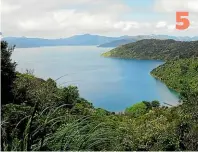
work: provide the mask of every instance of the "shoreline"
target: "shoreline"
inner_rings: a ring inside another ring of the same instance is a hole
[[[108,56],[104,56],[103,54],[100,55],[105,58],[118,59],[131,60],[135,60],[150,61],[155,61],[164,62],[164,63],[152,69],[149,73],[151,76],[165,84],[168,88],[177,93],[180,95],[180,91],[171,87],[172,86],[167,85],[165,81],[164,83],[163,79],[162,81],[160,77],[158,77],[152,73],[152,71],[158,68],[162,65],[166,63],[167,61],[162,60],[158,59],[144,59],[130,58],[115,57]]]

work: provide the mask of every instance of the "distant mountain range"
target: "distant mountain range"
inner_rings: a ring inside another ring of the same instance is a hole
[[[178,37],[174,36],[162,35],[139,35],[137,36],[131,36],[127,38],[113,41],[108,43],[104,43],[104,44],[97,46],[100,47],[117,47],[121,45],[123,45],[134,42],[145,39],[157,39],[162,40],[171,39],[179,41],[193,41],[198,40],[198,36],[194,37]]]
[[[132,38],[125,38],[127,39],[123,39],[112,41],[111,42],[99,45],[98,47],[115,47],[126,44],[138,41]]]
[[[50,46],[63,46],[72,45],[76,46],[81,45],[99,45],[104,43],[108,43],[115,40],[116,40],[120,39],[116,37],[111,37],[101,36],[95,35],[86,34],[82,35],[76,35],[68,38],[52,39],[33,38],[21,37],[6,37],[2,39],[8,42],[8,43],[12,45],[16,45],[16,47],[21,48],[33,47]]]
[[[87,45],[96,45],[100,47],[117,47],[117,46],[133,42],[144,39],[171,39],[185,41],[189,41],[198,40],[198,37],[179,37],[164,35],[147,35],[131,36],[111,37],[102,36],[96,35],[85,34],[83,35],[76,35],[68,38],[52,39],[33,38],[21,37],[4,37],[3,40],[7,41],[9,44],[14,45],[19,48],[37,47],[48,46],[66,46],[70,45],[74,46]]]

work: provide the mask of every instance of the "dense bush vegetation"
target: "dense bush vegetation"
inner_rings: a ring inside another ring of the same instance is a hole
[[[1,120],[1,150],[8,151],[36,151],[43,150],[47,151],[84,150],[111,150],[123,151],[140,150],[144,151],[149,150],[178,150],[198,150],[198,93],[183,89],[181,93],[181,97],[182,104],[176,107],[164,107],[160,106],[158,101],[149,102],[145,101],[141,102],[126,109],[126,113],[118,114],[101,109],[94,108],[92,104],[80,97],[77,87],[71,86],[59,88],[54,80],[51,79],[45,80],[38,78],[28,72],[23,74],[16,72],[14,68],[16,64],[11,62],[10,57],[11,53],[7,59],[10,66],[8,71],[12,73],[7,75],[5,70],[0,71],[7,79],[12,78],[8,83],[9,87],[2,85],[2,93],[6,93],[12,94],[13,99],[6,98],[2,98]],[[8,49],[2,49],[1,54],[9,53]],[[2,64],[2,69],[6,68],[7,64]]]
[[[164,40],[148,39],[144,39],[146,40],[141,40],[134,43],[130,43],[116,48],[110,51],[103,54],[103,56],[108,57],[130,58],[141,59],[151,59],[164,60],[177,59],[193,57],[198,57],[198,41],[185,42],[172,40]]]
[[[187,87],[193,91],[198,91],[198,58],[192,58],[188,59],[181,59],[172,61],[168,61],[168,62],[160,66],[152,71],[151,74],[162,81],[166,83],[169,87],[178,91],[179,92],[181,92],[183,88],[187,88]]]
[[[126,108],[125,113],[128,114],[132,115],[134,117],[138,117],[145,114],[154,108],[156,108],[160,107],[160,102],[158,101],[146,102],[148,101],[145,101],[137,103],[130,107]]]

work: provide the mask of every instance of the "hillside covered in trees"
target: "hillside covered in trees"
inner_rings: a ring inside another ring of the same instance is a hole
[[[190,89],[194,91],[198,91],[198,58],[191,58],[187,59],[182,59],[171,61],[169,61],[166,63],[153,70],[151,73],[152,75],[160,80],[166,84],[171,88],[178,91],[179,92],[181,92],[184,87],[188,87]]]
[[[188,42],[171,40],[166,40],[148,39],[144,39],[146,40],[141,40],[134,43],[130,43],[125,45],[120,46],[110,51],[103,54],[102,55],[106,57],[128,58],[143,59],[147,59],[166,60],[181,59],[185,58],[194,57],[198,57],[198,41],[192,41]]]
[[[144,151],[165,151],[198,150],[198,93],[187,88],[183,88],[181,92],[181,100],[182,104],[174,107],[169,107],[161,106],[158,101],[143,101],[132,106],[126,109],[124,113],[116,114],[113,112],[109,112],[104,109],[96,108],[88,101],[79,95],[78,88],[74,86],[58,87],[55,80],[49,79],[45,80],[38,78],[28,71],[22,74],[16,71],[16,63],[10,60],[12,52],[14,48],[9,46],[4,40],[1,44],[1,64],[2,90],[1,131],[1,151],[74,151],[78,150],[85,151],[137,151],[135,150]],[[194,71],[194,62],[189,69]],[[191,72],[185,73],[190,76]]]

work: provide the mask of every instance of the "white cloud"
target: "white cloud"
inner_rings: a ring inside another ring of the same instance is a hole
[[[163,11],[163,15],[159,16],[158,18],[152,19],[153,15],[140,19],[132,15],[138,12],[131,12],[135,10],[138,11],[138,9],[132,6],[129,7],[124,1],[118,0],[49,0],[2,0],[2,8],[1,6],[2,17],[1,21],[3,36],[18,36],[41,37],[50,38],[67,37],[72,35],[85,33],[105,35],[124,35],[153,34],[154,31],[160,34],[165,34],[172,29],[175,22],[175,15],[174,11],[187,8],[193,12],[189,15],[190,21],[196,21],[191,24],[191,28],[186,35],[193,35],[198,28],[196,23],[197,19],[197,0],[155,0],[154,8],[158,11]],[[140,9],[140,14],[145,11]],[[172,34],[178,34],[177,32]]]
[[[155,10],[162,12],[169,12],[184,11],[194,12],[198,12],[198,0],[155,0],[155,4],[154,6]]]
[[[191,24],[190,28],[198,30],[198,21],[192,21]]]
[[[176,26],[174,25],[169,25],[167,26],[169,30],[175,30],[176,28]]]
[[[112,26],[116,29],[119,29],[123,31],[129,31],[131,29],[135,28],[135,29],[140,27],[140,23],[133,21],[121,21],[116,23]]]
[[[156,28],[161,28],[166,27],[167,23],[165,21],[161,21],[157,23]]]
[[[2,6],[4,11],[2,13],[2,31],[5,36],[19,36],[44,37],[63,37],[70,36],[74,34],[89,33],[95,33],[102,34],[113,32],[113,30],[117,31],[117,29],[113,29],[114,24],[120,21],[121,16],[125,13],[129,12],[130,8],[118,0],[102,0],[98,1],[88,0],[59,0],[55,1],[41,0],[43,1],[37,0],[3,0],[4,5]]]
[[[10,13],[19,9],[20,9],[20,5],[15,4],[17,5],[11,5],[3,1],[0,3],[1,5],[1,13]]]
[[[190,11],[197,12],[198,12],[198,1],[196,0],[191,0],[189,1],[188,2],[188,8],[190,8]]]

